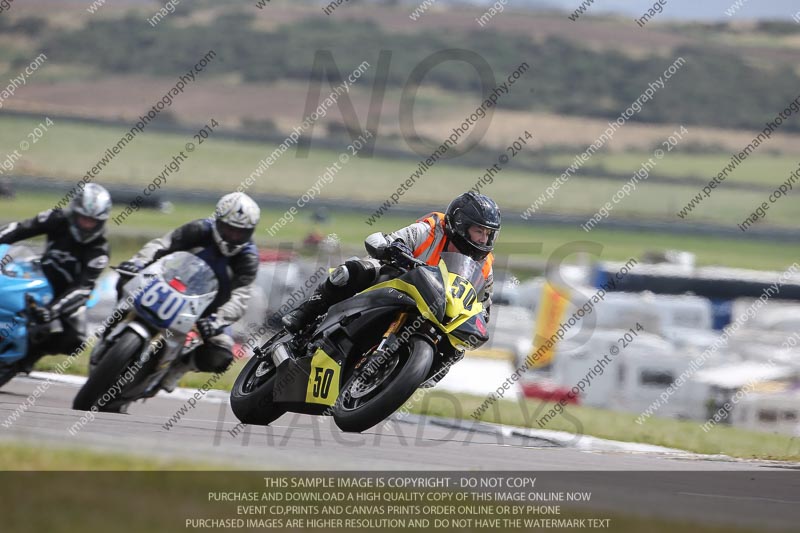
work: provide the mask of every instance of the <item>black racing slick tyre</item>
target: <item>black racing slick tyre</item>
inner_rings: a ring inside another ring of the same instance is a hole
[[[247,363],[236,379],[231,391],[230,399],[232,411],[240,422],[250,425],[268,425],[284,414],[287,410],[274,403],[273,396],[276,382],[277,370],[269,359],[253,356]]]
[[[126,331],[109,347],[109,351],[104,355],[78,393],[73,402],[73,409],[86,411],[91,410],[94,405],[98,411],[117,411],[113,406],[119,402],[119,398],[113,398],[106,402],[102,401],[103,397],[113,389],[127,368],[141,352],[144,341],[139,335],[131,331]]]
[[[398,409],[411,397],[427,375],[433,362],[433,346],[425,339],[414,335],[407,346],[408,357],[400,355],[398,364],[391,370],[391,374],[382,382],[378,388],[366,395],[360,394],[356,397],[352,392],[359,386],[358,381],[363,372],[357,371],[351,374],[342,388],[333,410],[333,418],[339,428],[348,432],[362,432],[380,423]]]

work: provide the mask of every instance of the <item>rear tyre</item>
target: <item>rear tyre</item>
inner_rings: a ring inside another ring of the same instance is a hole
[[[410,352],[407,358],[400,354],[400,360],[382,384],[374,391],[360,397],[354,397],[350,392],[364,385],[364,380],[359,385],[358,380],[363,373],[358,370],[350,375],[342,389],[333,410],[333,418],[339,428],[348,432],[361,432],[376,425],[388,417],[408,400],[427,376],[433,361],[433,348],[428,341],[414,335],[406,349]]]
[[[100,404],[101,398],[114,387],[119,378],[142,350],[144,341],[139,335],[131,331],[126,331],[109,347],[109,351],[103,356],[73,401],[73,409],[87,411],[95,405],[98,411],[113,412],[118,412],[119,408],[120,398],[113,398],[107,403]]]
[[[287,410],[274,403],[274,390],[276,382],[277,369],[269,358],[253,356],[247,363],[236,379],[231,391],[230,399],[232,411],[240,422],[250,425],[268,425],[284,414]]]

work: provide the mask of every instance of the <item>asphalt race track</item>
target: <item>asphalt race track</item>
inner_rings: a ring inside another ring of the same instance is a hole
[[[70,383],[52,383],[43,395],[8,428],[3,423],[43,380],[19,376],[0,390],[0,438],[57,447],[62,446],[200,461],[213,466],[251,470],[362,470],[401,471],[473,470],[534,472],[573,484],[579,479],[581,490],[597,491],[591,505],[603,508],[699,519],[797,530],[800,518],[800,474],[790,465],[765,462],[724,460],[683,454],[615,452],[576,449],[541,440],[448,426],[415,418],[380,426],[362,434],[342,434],[330,419],[289,414],[282,417],[270,428],[250,428],[232,436],[236,421],[225,400],[227,394],[214,391],[168,430],[163,426],[188,399],[160,396],[132,406],[128,415],[100,413],[72,436],[68,430],[86,414],[69,408],[78,386]],[[747,483],[732,482],[730,476],[746,479]],[[570,471],[559,478],[555,471]],[[626,471],[626,475],[607,471]]]

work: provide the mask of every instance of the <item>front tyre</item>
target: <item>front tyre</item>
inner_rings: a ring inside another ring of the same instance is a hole
[[[102,358],[76,396],[73,402],[73,409],[88,411],[94,406],[100,411],[114,411],[113,407],[105,404],[99,404],[100,399],[111,390],[127,368],[142,350],[144,341],[139,335],[131,331],[126,331],[109,347],[109,351]]]
[[[333,418],[339,428],[348,432],[361,432],[378,424],[402,406],[413,394],[428,374],[433,361],[433,346],[425,339],[414,335],[406,348],[409,353],[408,357],[400,356],[396,366],[391,369],[391,374],[373,391],[364,394],[364,390],[368,388],[368,381],[373,378],[364,378],[361,371],[353,372],[343,387],[333,410]]]
[[[2,387],[15,377],[19,371],[19,366],[17,362],[7,364],[3,364],[0,367],[0,388]]]

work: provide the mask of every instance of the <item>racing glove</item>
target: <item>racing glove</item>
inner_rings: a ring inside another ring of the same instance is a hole
[[[135,274],[142,270],[144,267],[141,262],[134,260],[127,260],[129,261],[124,261],[118,265],[117,269],[130,273],[129,275]]]
[[[405,256],[413,256],[413,252],[410,248],[404,241],[398,239],[394,241],[387,247],[386,252],[387,257],[395,264],[403,268],[412,268],[414,263]]]
[[[217,315],[213,314],[201,319],[196,322],[197,329],[204,341],[223,332],[226,326],[225,324],[218,320]]]
[[[43,324],[51,322],[55,317],[52,312],[50,308],[46,306],[34,305],[36,306],[32,306],[30,310],[33,320],[38,323]]]

